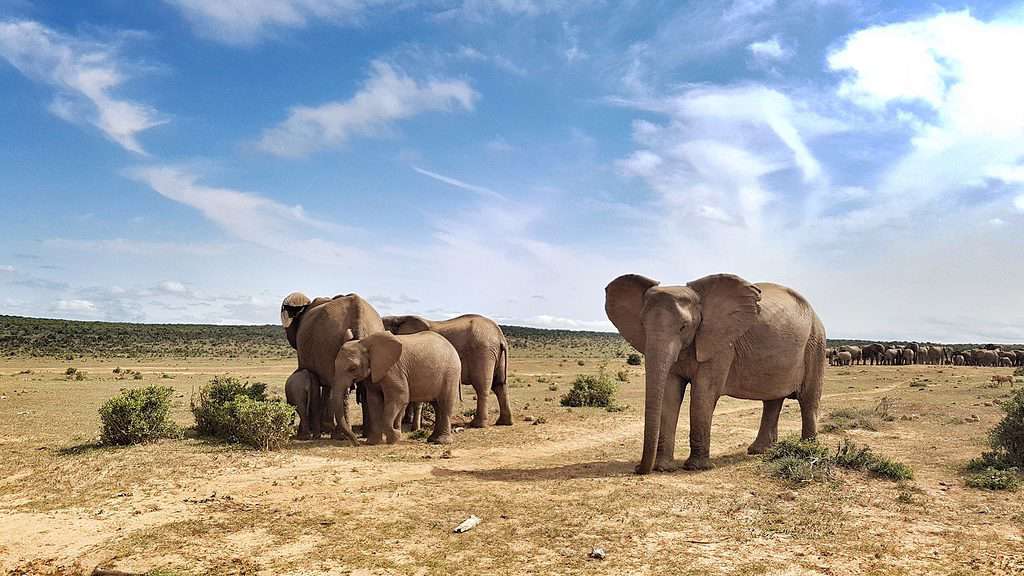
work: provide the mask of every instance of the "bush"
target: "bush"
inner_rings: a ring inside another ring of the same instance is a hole
[[[791,436],[781,440],[769,449],[761,458],[770,464],[773,475],[791,482],[802,483],[831,478],[833,466],[856,470],[866,470],[878,476],[898,480],[912,479],[913,473],[909,466],[873,453],[867,446],[859,447],[848,441],[841,443],[836,453],[831,454],[828,448],[814,440],[801,440]]]
[[[878,476],[896,480],[908,480],[913,478],[913,471],[908,465],[874,453],[866,446],[857,447],[852,441],[844,440],[840,445],[833,460],[837,466],[857,470],[866,470]]]
[[[123,390],[120,394],[106,401],[99,410],[102,427],[101,439],[104,444],[124,445],[148,442],[160,438],[176,436],[179,428],[169,419],[170,401],[173,391],[171,387],[150,386]]]
[[[980,489],[989,490],[1016,490],[1020,485],[1020,481],[1015,468],[1006,469],[1002,469],[995,467],[987,467],[968,476],[965,482],[967,486]]]
[[[997,457],[1011,467],[1024,468],[1024,389],[1018,389],[1011,398],[1003,402],[1001,406],[1006,413],[1003,418],[990,433],[990,443]]]
[[[628,382],[629,378],[629,372],[627,371],[621,371],[621,370],[616,373],[616,379],[621,382]]]
[[[642,358],[640,354],[634,352],[627,355],[626,364],[634,366],[638,366],[642,363]]]
[[[192,398],[191,407],[196,423],[196,429],[200,434],[217,437],[229,442],[240,442],[260,449],[271,450],[280,447],[292,433],[295,412],[293,407],[280,401],[269,401],[266,397],[266,385],[262,383],[243,383],[236,378],[228,376],[217,376],[199,390],[198,395]]]
[[[572,389],[560,398],[560,405],[570,407],[608,407],[614,404],[614,395],[617,389],[616,383],[602,371],[597,375],[578,375],[572,385]]]
[[[268,401],[254,400],[241,394],[232,402],[237,420],[236,436],[239,442],[262,450],[274,450],[284,445],[292,434],[294,419],[296,414],[293,406],[278,400]]]

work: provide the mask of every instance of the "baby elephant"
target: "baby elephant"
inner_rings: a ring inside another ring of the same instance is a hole
[[[321,386],[315,374],[308,370],[300,369],[292,373],[287,380],[285,386],[286,402],[295,407],[299,417],[299,426],[298,439],[302,440],[311,439],[311,419],[320,416],[311,413],[311,394],[314,388]]]
[[[424,332],[410,335],[396,336],[385,331],[347,342],[342,346],[335,361],[335,374],[342,384],[369,379],[367,387],[367,408],[383,425],[387,443],[396,443],[401,434],[401,418],[408,402],[432,402],[435,409],[434,429],[427,441],[432,443],[445,444],[452,442],[450,418],[460,393],[461,363],[455,348],[442,336],[433,332]],[[378,444],[381,440],[380,431],[376,431],[366,438],[369,444]]]

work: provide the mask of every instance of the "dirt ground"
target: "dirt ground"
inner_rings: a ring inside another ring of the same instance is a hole
[[[1024,497],[1019,493],[989,493],[965,487],[958,467],[984,450],[985,434],[1002,415],[994,401],[1010,392],[987,384],[991,374],[1010,374],[1010,369],[937,366],[828,368],[822,416],[839,407],[873,407],[884,397],[894,400],[894,419],[875,431],[855,430],[844,433],[914,467],[915,480],[899,483],[845,471],[834,481],[793,488],[769,477],[762,462],[744,452],[756,433],[761,404],[724,398],[716,412],[712,439],[713,471],[635,476],[642,431],[643,371],[614,358],[607,371],[630,370],[619,399],[629,407],[623,412],[559,407],[558,400],[578,373],[597,372],[600,359],[512,358],[510,377],[516,421],[514,427],[459,432],[451,451],[408,438],[395,446],[349,446],[327,440],[295,443],[275,453],[261,453],[191,437],[128,448],[95,448],[99,405],[123,386],[158,383],[175,387],[175,419],[184,426],[192,423],[187,401],[193,387],[222,372],[267,382],[278,395],[295,361],[234,360],[118,362],[145,375],[143,382],[113,378],[114,361],[74,361],[89,376],[81,382],[63,378],[69,362],[9,358],[0,363],[0,568],[14,574],[79,574],[103,565],[132,573],[187,574],[613,574],[907,574],[1024,574]],[[781,422],[782,434],[799,431],[797,403],[788,401]],[[453,534],[451,529],[473,513],[483,522],[469,533]],[[678,457],[686,458],[686,418],[679,425]],[[607,551],[604,560],[587,559],[595,546]],[[472,388],[464,387],[466,410],[474,406]],[[835,446],[843,433],[822,435],[825,443]]]

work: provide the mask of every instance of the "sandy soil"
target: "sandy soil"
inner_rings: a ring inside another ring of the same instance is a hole
[[[620,394],[626,412],[559,408],[558,401],[576,374],[597,371],[599,359],[515,358],[510,373],[516,422],[512,428],[471,429],[458,434],[451,450],[408,439],[395,446],[352,447],[327,440],[297,443],[275,453],[259,453],[193,437],[128,448],[94,448],[98,406],[121,387],[158,382],[176,388],[175,418],[189,425],[188,393],[215,374],[228,373],[268,382],[279,395],[294,362],[262,360],[166,360],[119,364],[143,372],[143,382],[114,379],[111,361],[75,361],[90,376],[84,381],[64,380],[66,362],[26,359],[0,360],[0,566],[13,574],[88,574],[98,565],[135,573],[188,574],[653,574],[668,571],[679,574],[1024,574],[1024,500],[1019,493],[989,493],[965,487],[958,467],[984,449],[985,435],[1002,414],[995,402],[1010,390],[988,385],[989,376],[1011,370],[930,366],[829,368],[822,416],[839,407],[873,407],[884,397],[894,400],[894,421],[881,423],[878,431],[855,430],[822,436],[832,446],[845,434],[913,467],[915,480],[898,483],[845,471],[834,481],[793,488],[770,477],[761,461],[744,453],[756,431],[761,405],[727,398],[720,403],[713,428],[713,471],[635,476],[631,471],[639,456],[642,425],[642,370],[612,359],[606,370],[630,372]],[[794,401],[786,405],[780,425],[784,434],[798,431],[800,414]],[[473,531],[455,535],[450,530],[472,513],[484,519]],[[686,457],[686,418],[679,424],[678,457]],[[605,560],[587,559],[594,546],[607,551]],[[464,406],[474,406],[472,390],[466,387]],[[538,426],[523,420],[527,416],[546,420]]]

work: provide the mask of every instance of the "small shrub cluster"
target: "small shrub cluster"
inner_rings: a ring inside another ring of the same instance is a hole
[[[895,417],[892,413],[895,401],[887,397],[882,397],[874,408],[842,408],[831,412],[822,426],[822,432],[829,433],[855,429],[874,431],[878,430],[879,422],[889,422],[894,421]]]
[[[65,372],[65,378],[68,380],[72,380],[81,381],[87,379],[88,373],[73,367],[68,367]]]
[[[137,444],[151,441],[161,438],[177,436],[180,432],[169,416],[173,391],[171,387],[150,386],[142,388],[135,388],[124,390],[118,395],[106,401],[99,410],[102,428],[101,441],[106,444],[121,445]]]
[[[641,365],[642,359],[641,354],[634,352],[627,355],[626,362],[628,365],[637,366]]]
[[[859,447],[848,441],[842,442],[834,454],[825,446],[814,440],[802,440],[790,436],[779,441],[764,454],[763,460],[769,464],[772,474],[779,478],[798,484],[830,479],[834,477],[833,471],[835,467],[868,471],[877,476],[895,480],[903,480],[912,479],[913,473],[909,466],[874,453],[870,448],[865,446]]]
[[[117,380],[126,379],[130,378],[136,380],[143,380],[143,374],[137,370],[129,369],[123,369],[119,367],[115,367],[112,372]]]
[[[608,407],[614,405],[614,396],[617,390],[617,384],[602,370],[598,375],[577,375],[571,389],[560,398],[560,405],[570,407]]]
[[[1019,389],[1007,400],[1000,404],[1006,414],[989,434],[989,442],[992,450],[984,453],[981,457],[970,461],[966,467],[968,474],[966,481],[968,486],[991,490],[1014,490],[1021,484],[1019,471],[1024,468],[1024,389]]]
[[[244,383],[236,378],[228,376],[216,376],[192,398],[191,407],[196,423],[196,429],[200,434],[219,438],[231,443],[238,442],[263,450],[273,450],[285,444],[293,432],[295,412],[293,407],[284,402],[266,399],[266,385],[262,383]]]
[[[629,378],[629,372],[627,371],[621,370],[616,372],[616,379],[621,382],[628,382]]]

